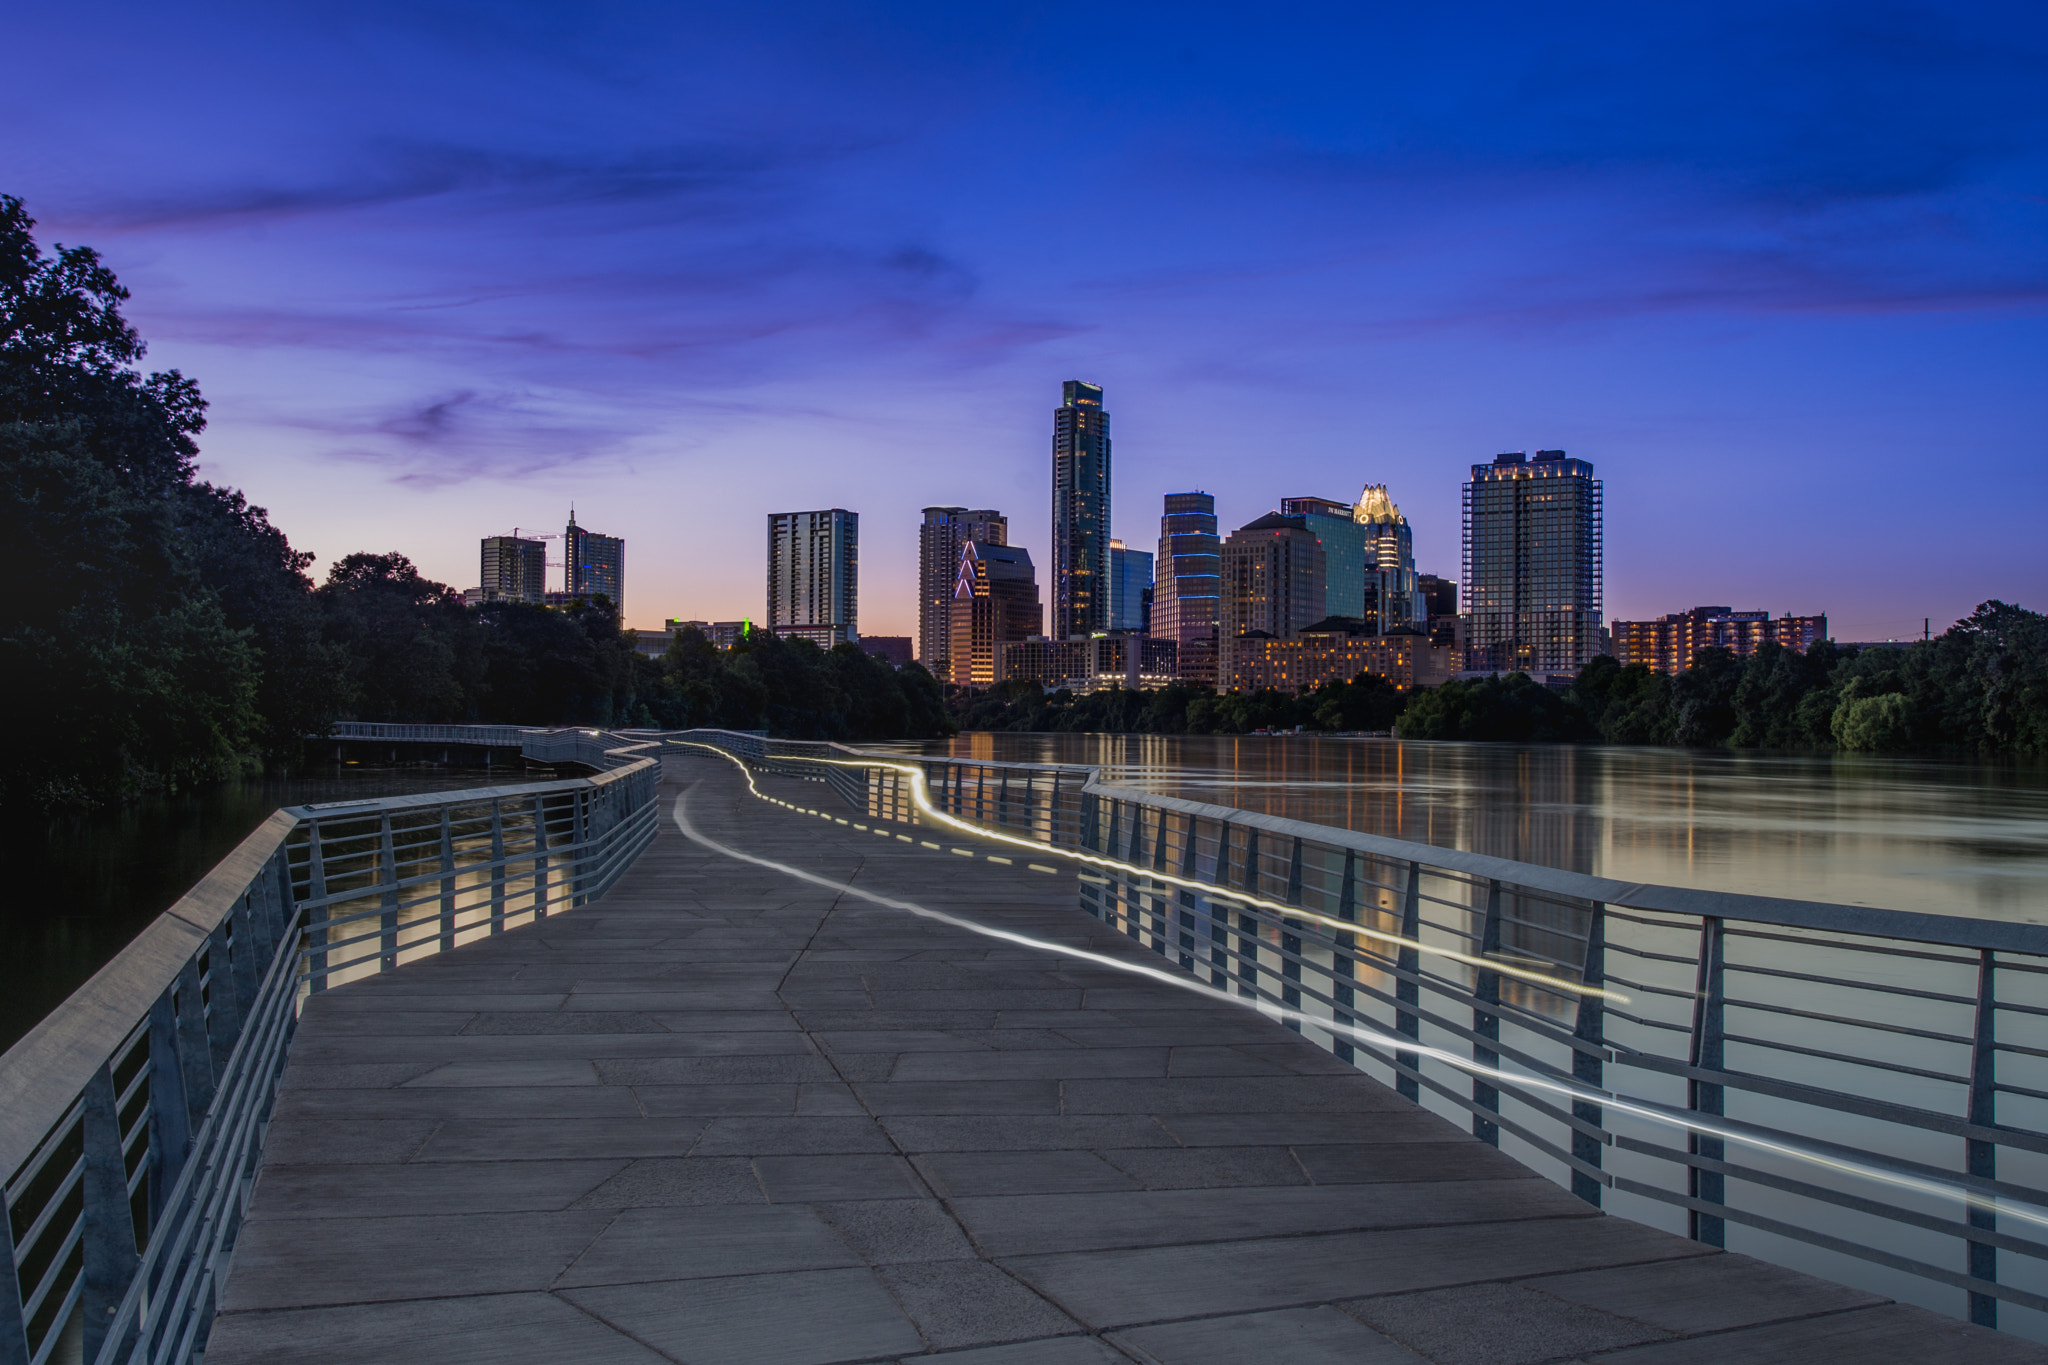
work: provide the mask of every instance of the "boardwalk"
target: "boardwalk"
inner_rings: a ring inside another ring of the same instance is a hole
[[[2031,1345],[1597,1214],[1565,1192],[1251,1012],[1097,966],[1001,943],[841,893],[845,884],[1079,948],[1146,956],[1076,909],[1073,877],[839,824],[753,800],[733,766],[709,757],[669,759],[663,809],[680,794],[703,836],[828,879],[829,888],[707,850],[666,819],[658,841],[601,904],[333,991],[308,1006],[206,1359],[210,1365],[256,1362],[683,1362],[706,1365],[942,1360],[961,1365],[1081,1365],[1085,1362],[1628,1362],[1999,1362],[2048,1360]],[[765,778],[763,786],[805,806],[830,804],[821,787]]]

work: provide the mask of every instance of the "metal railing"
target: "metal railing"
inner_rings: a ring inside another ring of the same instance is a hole
[[[868,818],[921,821],[909,768],[921,773],[932,811],[1081,859],[1080,906],[1191,976],[1256,1004],[1324,1047],[1605,1208],[1723,1247],[1735,1228],[1738,1248],[1998,1326],[2001,1303],[2022,1313],[2006,1326],[2048,1336],[2048,1230],[2048,926],[1629,883],[1158,795],[1105,781],[1099,769],[867,753],[841,746],[698,735],[760,771],[819,781]]]
[[[72,1337],[87,1361],[183,1362],[203,1351],[218,1285],[238,1231],[301,1003],[309,994],[571,908],[603,894],[654,836],[659,772],[646,744],[593,731],[518,731],[530,758],[598,769],[587,778],[406,797],[323,803],[280,810],[0,1060],[0,1192],[0,1365],[43,1365]],[[365,738],[474,743],[463,736],[370,734]]]

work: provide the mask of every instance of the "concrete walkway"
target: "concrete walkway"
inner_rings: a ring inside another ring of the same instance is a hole
[[[1157,961],[1076,909],[1075,879],[949,852],[960,840],[835,824],[753,799],[732,765],[711,756],[669,759],[660,838],[603,903],[320,996],[306,1010],[207,1357],[208,1365],[280,1361],[780,1365],[926,1360],[963,1365],[1092,1365],[1096,1362],[1506,1365],[1559,1360],[1656,1365],[1729,1362],[2048,1362],[2048,1350],[1597,1214],[1570,1195],[1250,1011],[916,918],[706,850],[667,818],[677,796],[706,837],[852,885],[1066,944]],[[822,786],[764,779],[763,788],[806,807],[835,808]]]

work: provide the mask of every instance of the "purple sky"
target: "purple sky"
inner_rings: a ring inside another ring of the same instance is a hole
[[[1413,523],[1420,568],[1456,575],[1458,483],[1495,451],[1562,446],[1606,480],[1608,617],[1626,619],[1710,603],[1829,614],[1838,639],[1916,634],[1992,597],[2048,605],[2048,10],[2037,4],[1619,6],[932,6],[108,5],[85,1],[11,13],[9,78],[0,84],[0,189],[24,197],[48,241],[97,245],[129,286],[154,364],[194,374],[213,403],[204,473],[242,488],[319,558],[396,548],[457,588],[477,581],[477,537],[518,527],[558,530],[572,498],[583,525],[628,538],[628,621],[760,614],[765,512],[840,505],[862,513],[862,631],[912,633],[917,509],[932,502],[1001,507],[1042,568],[1048,556],[1050,412],[1067,377],[1103,383],[1114,422],[1116,534],[1150,549],[1164,491],[1206,487],[1231,527],[1298,493],[1347,498],[1384,481]]]

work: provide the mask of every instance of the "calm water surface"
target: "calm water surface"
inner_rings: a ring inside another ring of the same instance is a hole
[[[2048,767],[1933,759],[1770,755],[1617,747],[1541,746],[1287,737],[1022,735],[966,734],[927,750],[988,759],[1103,765],[1126,784],[1177,796],[1625,880],[2048,924]]]
[[[6,1048],[66,998],[279,807],[312,802],[467,788],[517,781],[503,769],[384,769],[344,766],[320,774],[232,782],[188,796],[149,800],[87,816],[13,822],[2,835],[11,872],[9,894],[0,905],[0,1049]]]

